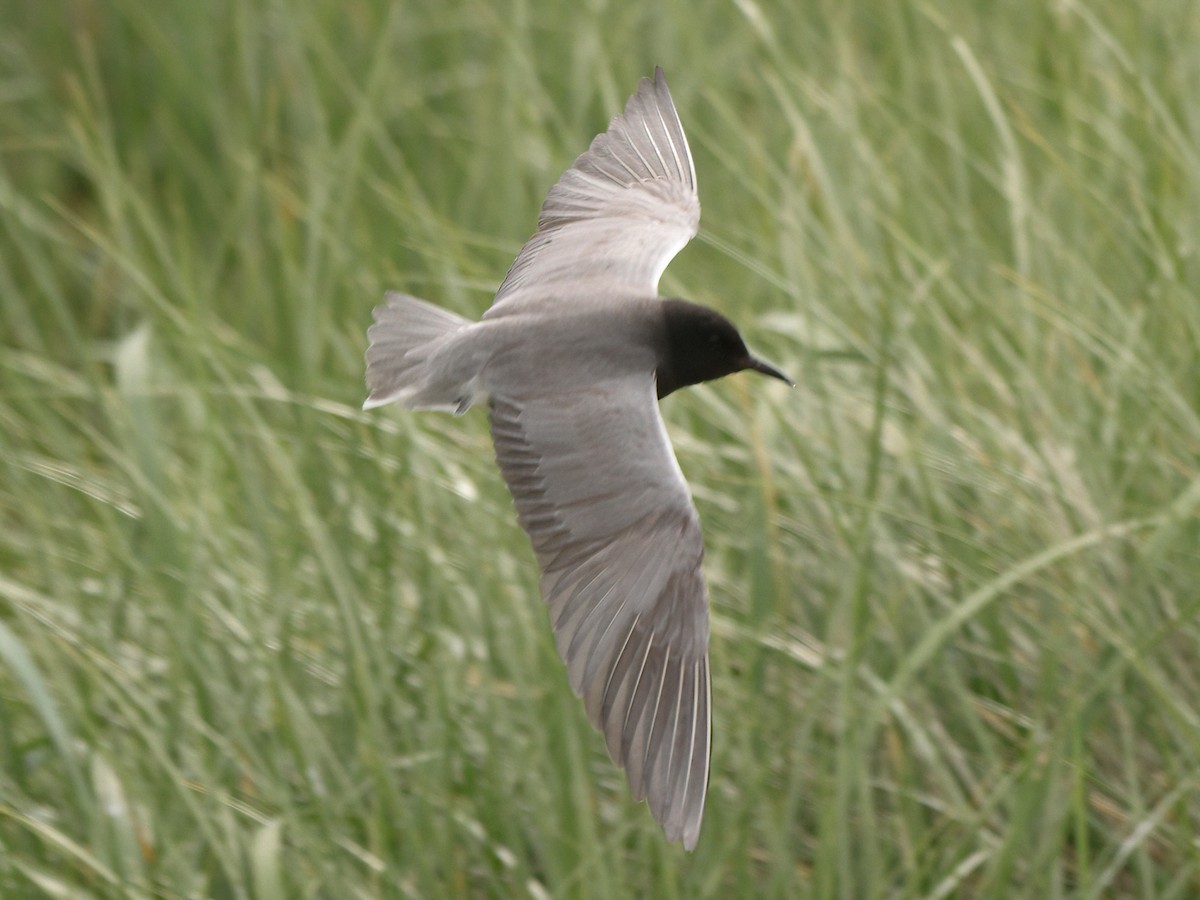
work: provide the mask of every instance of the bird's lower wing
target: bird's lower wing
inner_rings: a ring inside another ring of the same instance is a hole
[[[710,744],[710,704],[707,594],[701,570],[703,542],[698,518],[659,416],[652,376],[596,385],[568,396],[549,395],[519,402],[493,395],[490,418],[497,458],[542,569],[541,587],[573,689],[582,697],[590,720],[604,735],[609,754],[625,770],[635,799],[645,798],[669,838],[692,850],[698,838],[707,788]]]

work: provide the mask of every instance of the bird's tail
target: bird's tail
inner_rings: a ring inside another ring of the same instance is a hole
[[[408,408],[452,409],[457,412],[465,411],[471,399],[461,379],[447,381],[443,376],[444,365],[439,365],[439,350],[445,346],[449,337],[472,324],[468,320],[417,298],[396,292],[388,292],[386,303],[373,309],[374,323],[368,330],[369,345],[366,355],[366,382],[369,394],[362,408],[369,409],[395,401]]]

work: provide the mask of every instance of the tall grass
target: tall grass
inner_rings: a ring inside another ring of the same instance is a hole
[[[1187,898],[1200,891],[1200,302],[1199,15],[1187,0],[861,6],[840,3],[612,4],[157,3],[6,4],[0,26],[0,895],[77,897],[642,896]],[[533,224],[544,191],[657,62],[665,66],[697,159],[705,228],[664,277],[664,289],[720,308],[801,384],[794,392],[739,376],[668,399],[663,410],[705,524],[713,612],[714,754],[708,815],[696,854],[672,847],[627,791],[567,686],[537,593],[535,565],[492,460],[484,418],[361,412],[363,330],[385,287],[403,288],[475,317]]]

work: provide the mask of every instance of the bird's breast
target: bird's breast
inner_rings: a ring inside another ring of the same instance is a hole
[[[479,324],[495,330],[488,338],[493,347],[483,380],[488,391],[514,397],[581,390],[598,383],[642,372],[652,378],[657,365],[655,321],[635,307],[619,306],[606,309],[566,309],[550,314],[495,318]]]

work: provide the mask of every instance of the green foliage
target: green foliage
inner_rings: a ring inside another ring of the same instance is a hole
[[[1190,898],[1200,891],[1200,374],[1200,106],[1200,17],[1189,0],[891,4],[799,3],[411,3],[6,3],[0,25],[0,895],[74,897],[641,896]],[[713,608],[714,750],[709,812],[696,854],[667,845],[645,809],[633,803],[567,685],[538,596],[534,562],[493,462],[483,418],[360,412],[365,325],[387,286],[479,315],[534,221],[543,192],[657,62],[665,67],[697,160],[705,229],[665,276],[664,290],[719,307],[801,384],[795,392],[742,375],[670,398],[663,409],[704,520]]]

